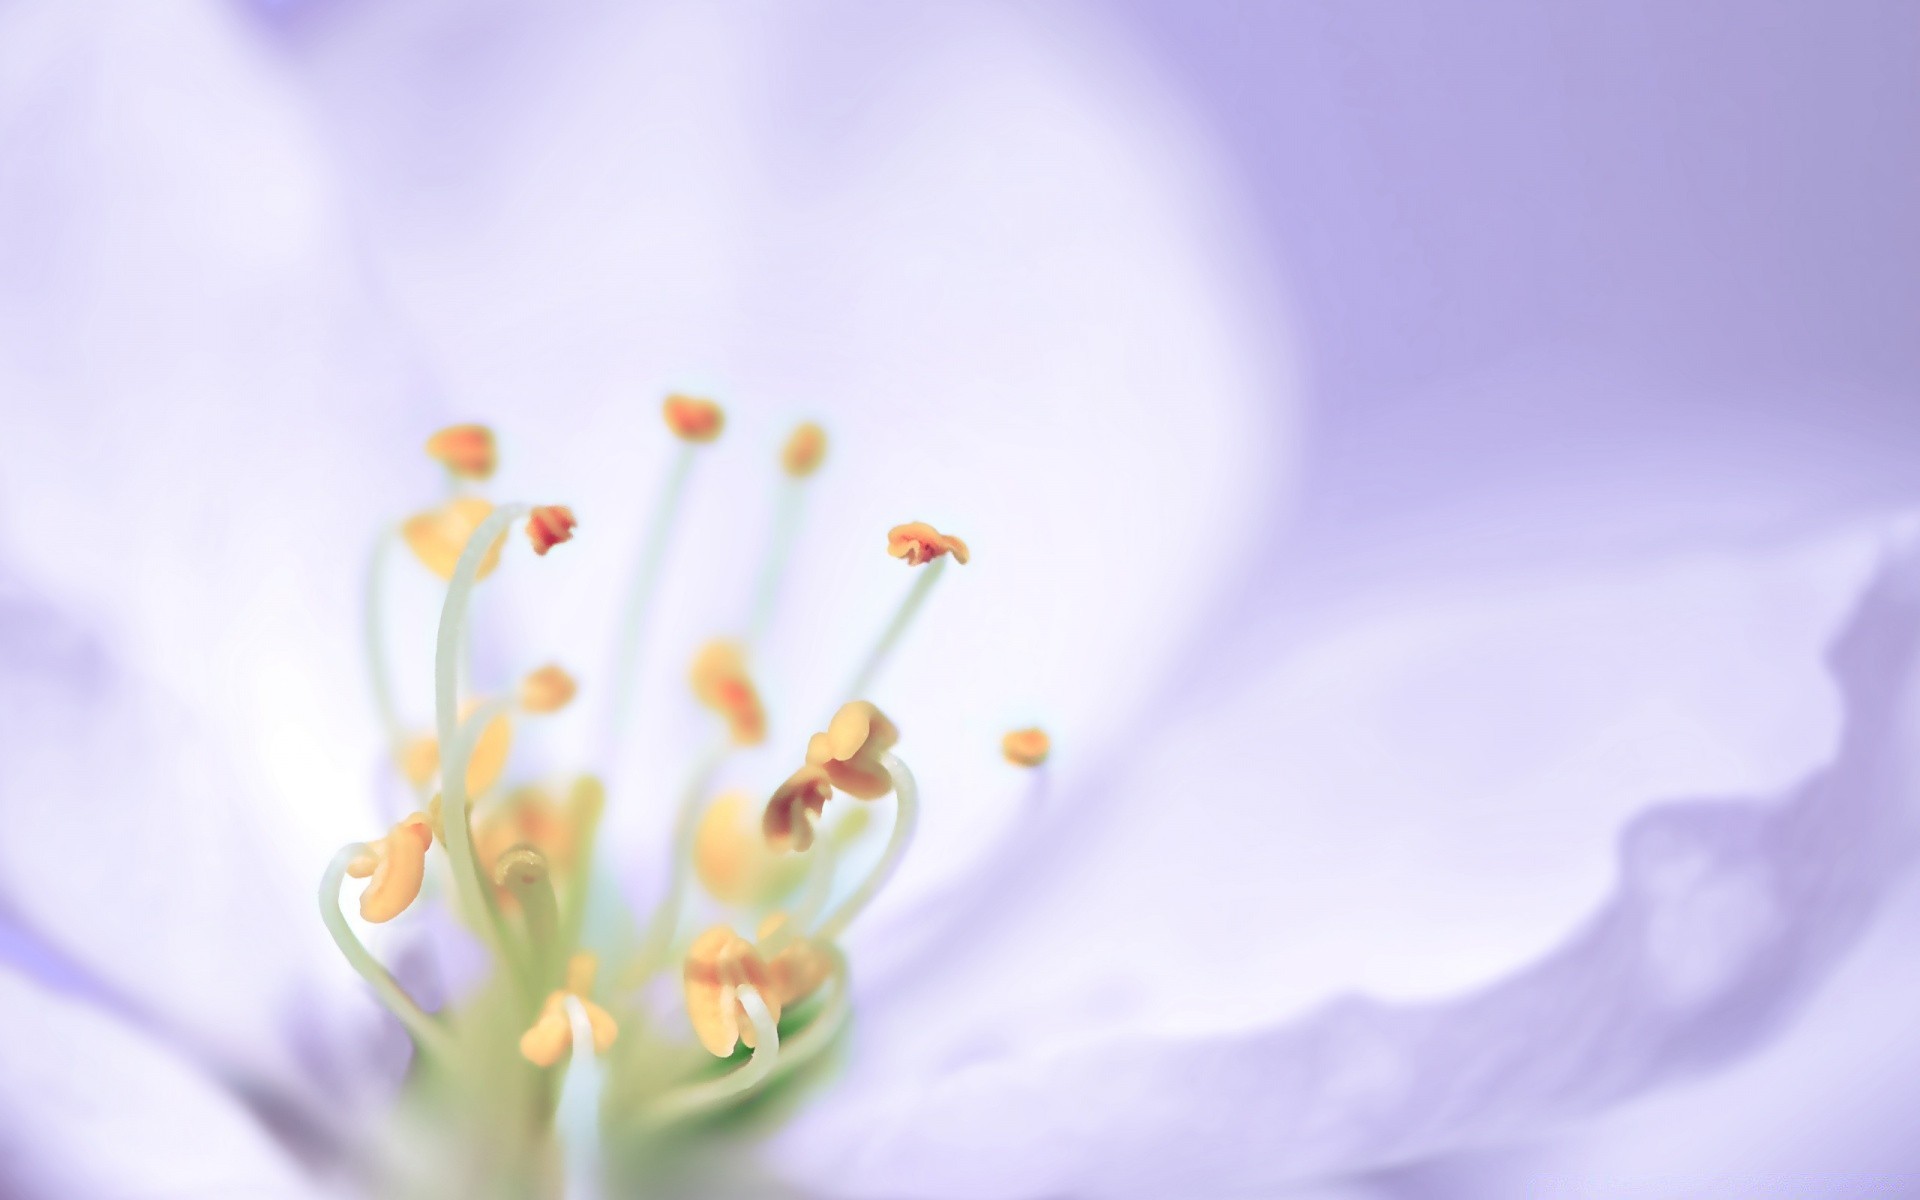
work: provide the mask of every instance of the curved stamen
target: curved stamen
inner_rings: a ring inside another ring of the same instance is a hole
[[[482,560],[511,524],[528,513],[529,505],[517,503],[497,507],[475,528],[457,562],[444,601],[437,634],[435,664],[435,708],[438,743],[444,750],[442,766],[442,823],[458,893],[472,914],[491,912],[497,936],[500,917],[483,879],[472,843],[470,798],[466,793],[466,765],[479,731],[508,705],[498,700],[482,707],[468,724],[471,735],[459,736],[457,707],[461,651],[471,595]]]
[[[665,481],[646,535],[627,597],[613,669],[614,692],[602,738],[604,762],[629,724],[642,644],[661,569],[671,538],[675,518],[697,453],[697,443],[684,443]]]
[[[917,818],[918,802],[917,786],[909,769],[897,756],[887,753],[881,756],[881,762],[893,784],[896,801],[894,821],[887,845],[867,876],[810,935],[823,942],[832,942],[838,939],[863,908],[878,894],[900,862],[911,839]]]
[[[332,859],[321,880],[318,896],[323,921],[336,944],[352,968],[365,979],[380,1002],[400,1020],[421,1050],[444,1057],[453,1049],[450,1035],[405,992],[394,978],[364,946],[353,931],[341,907],[341,892],[349,865],[372,852],[366,843],[353,843],[342,848]]]
[[[675,821],[668,888],[650,921],[635,958],[631,983],[643,982],[671,958],[671,949],[678,926],[693,859],[693,849],[701,804],[709,789],[714,776],[732,747],[724,741],[702,758],[685,785]]]
[[[651,1123],[663,1124],[699,1115],[751,1090],[771,1075],[782,1057],[777,1021],[755,988],[744,984],[735,989],[737,1001],[748,1017],[755,1034],[755,1047],[748,1062],[718,1078],[690,1085],[668,1094],[642,1112],[643,1119]]]
[[[944,571],[949,559],[941,556],[917,571],[917,577],[903,599],[902,603],[848,686],[843,690],[842,697],[847,700],[862,698],[868,694],[875,679]]]
[[[558,906],[546,858],[538,849],[521,842],[503,853],[494,867],[494,881],[514,897],[522,917],[524,959],[534,995],[542,995],[558,984],[560,975]]]
[[[822,945],[832,958],[832,972],[824,986],[831,989],[806,1027],[786,1040],[782,1045],[777,1074],[785,1075],[800,1069],[830,1046],[843,1026],[851,1008],[847,960],[838,947]]]
[[[591,1022],[581,998],[570,996],[564,1001],[572,1033],[572,1047],[567,1073],[557,1105],[556,1119],[563,1132],[566,1162],[564,1200],[599,1200],[602,1167],[599,1136],[602,1069],[596,1059],[595,1041]]]

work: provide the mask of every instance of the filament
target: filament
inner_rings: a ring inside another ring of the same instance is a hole
[[[383,1005],[397,1017],[423,1051],[445,1058],[453,1048],[450,1035],[409,996],[394,978],[366,948],[353,931],[340,905],[340,894],[350,864],[372,851],[365,843],[353,843],[344,847],[334,856],[322,877],[318,897],[322,918],[335,943],[354,970],[363,977]]]
[[[787,478],[781,485],[766,556],[756,588],[754,601],[743,642],[750,647],[764,635],[770,622],[802,516],[805,486],[803,479]]]
[[[778,1023],[754,987],[743,984],[736,989],[736,1000],[747,1015],[755,1034],[755,1047],[748,1062],[718,1078],[687,1086],[665,1096],[643,1113],[654,1122],[662,1124],[687,1118],[718,1106],[753,1089],[772,1074],[781,1057]]]
[[[390,755],[397,756],[406,738],[393,694],[383,618],[386,566],[395,537],[393,528],[389,527],[376,536],[369,563],[363,620],[364,643],[369,684],[380,721],[385,732]]]
[[[645,981],[669,955],[678,926],[692,860],[700,806],[710,787],[712,779],[730,750],[730,746],[723,742],[708,753],[698,764],[685,785],[675,821],[669,879],[666,893],[653,914],[636,956],[634,970],[636,982]]]
[[[859,913],[879,892],[897,867],[910,842],[917,818],[918,802],[917,786],[910,771],[902,761],[888,752],[881,761],[893,784],[896,800],[893,828],[882,854],[866,877],[816,929],[811,935],[824,943],[836,941]]]
[[[948,559],[943,556],[919,569],[915,581],[906,594],[900,606],[867,657],[857,674],[842,694],[845,700],[864,699],[873,682],[885,665],[893,650],[908,628],[947,565]]]
[[[522,920],[525,963],[532,991],[538,996],[559,982],[560,966],[557,955],[560,948],[557,903],[546,858],[535,847],[523,843],[512,847],[502,855],[494,869],[495,882],[515,897]]]
[[[557,1106],[557,1121],[563,1131],[566,1162],[564,1200],[597,1200],[601,1196],[600,1113],[602,1070],[596,1058],[593,1030],[581,998],[569,996],[564,1002],[571,1027],[572,1047],[567,1074]]]
[[[602,742],[609,752],[629,723],[645,630],[680,504],[698,448],[690,442],[683,445],[665,481],[642,547],[627,597],[613,669],[614,693]]]

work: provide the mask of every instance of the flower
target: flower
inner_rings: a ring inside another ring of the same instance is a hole
[[[1537,853],[1539,809],[1519,801],[1571,792],[1633,807],[1677,784],[1757,797],[1825,758],[1837,716],[1812,651],[1867,576],[1860,538],[1745,557],[1709,551],[1683,565],[1722,579],[1694,580],[1646,566],[1648,595],[1619,599],[1620,581],[1488,585],[1472,604],[1417,595],[1397,613],[1319,613],[1320,627],[1281,656],[1237,625],[1230,681],[1182,674],[1181,711],[1142,705],[1159,693],[1170,649],[1218,614],[1205,603],[1227,559],[1241,549],[1247,468],[1208,398],[1263,390],[1232,372],[1182,383],[1189,442],[1141,436],[1134,397],[1158,420],[1175,380],[1089,384],[1119,431],[1076,425],[1095,444],[979,447],[967,427],[1049,429],[1048,400],[1078,375],[1012,371],[974,407],[861,407],[918,374],[977,388],[968,355],[950,354],[922,373],[911,340],[889,351],[905,306],[873,266],[929,271],[882,242],[868,263],[854,261],[818,210],[798,215],[808,235],[787,242],[776,222],[713,220],[732,264],[742,223],[810,286],[786,304],[773,288],[714,289],[755,301],[753,337],[718,332],[698,288],[666,292],[659,271],[604,307],[513,285],[532,261],[608,265],[606,221],[565,209],[604,202],[625,214],[640,206],[608,189],[554,187],[526,177],[523,161],[461,163],[499,237],[480,237],[432,203],[413,148],[444,147],[440,94],[395,105],[393,79],[421,80],[401,42],[316,41],[263,61],[223,15],[179,17],[191,37],[133,28],[108,56],[76,56],[135,79],[158,52],[167,74],[247,101],[217,106],[234,137],[203,149],[228,170],[291,183],[194,223],[171,154],[141,155],[155,125],[37,91],[52,145],[111,156],[113,189],[141,197],[128,219],[86,226],[88,206],[48,203],[33,231],[99,234],[115,278],[164,280],[165,303],[132,303],[46,239],[32,304],[18,307],[55,334],[5,371],[31,379],[6,466],[30,487],[7,551],[23,583],[5,596],[9,620],[1,677],[26,717],[1,730],[10,774],[33,785],[5,793],[8,956],[33,971],[0,975],[9,1028],[31,1035],[0,1044],[4,1097],[16,1137],[40,1149],[7,1181],[27,1194],[297,1193],[304,1163],[338,1164],[412,1113],[393,1115],[381,1085],[399,1068],[390,1024],[282,919],[289,881],[313,872],[283,869],[394,819],[347,811],[391,745],[348,716],[360,654],[315,595],[351,600],[347,564],[372,523],[421,502],[385,445],[408,447],[445,416],[421,410],[419,379],[494,414],[511,396],[565,394],[651,369],[607,365],[647,343],[635,312],[675,355],[777,339],[769,357],[784,365],[821,358],[849,404],[818,403],[844,429],[849,460],[957,505],[969,531],[990,538],[996,572],[942,599],[943,653],[906,656],[876,695],[921,745],[939,729],[928,778],[992,781],[954,766],[989,751],[1003,723],[949,717],[1007,679],[1034,693],[999,698],[1042,713],[1064,746],[1108,757],[1121,788],[1060,780],[1059,802],[1034,821],[1007,821],[1010,841],[987,836],[991,815],[1030,814],[1015,791],[947,789],[965,801],[929,805],[911,869],[848,944],[860,956],[850,1063],[763,1155],[767,1166],[805,1182],[870,1195],[923,1185],[957,1139],[989,1135],[1003,1152],[997,1178],[965,1161],[947,1179],[1004,1194],[1138,1190],[1182,1172],[1181,1184],[1277,1187],[1292,1176],[1368,1170],[1533,1131],[1766,1037],[1837,960],[1900,866],[1883,823],[1899,806],[1878,780],[1901,766],[1887,729],[1909,609],[1885,585],[1866,594],[1852,641],[1875,652],[1843,677],[1851,715],[1828,787],[1794,796],[1786,825],[1732,804],[1702,816],[1656,809],[1628,844],[1633,871],[1599,932],[1621,936],[1566,940],[1581,915],[1557,882],[1579,872]],[[1163,193],[1143,216],[1085,198],[1131,196],[1134,179],[1081,192],[1069,182],[1116,169],[1102,156],[1134,134],[1127,120],[1060,119],[1060,97],[1034,85],[1026,47],[978,84],[1020,94],[1021,133],[1065,128],[1057,145],[995,137],[979,163],[1016,172],[1033,159],[1068,219],[1031,222],[1042,234],[1024,251],[1042,302],[1004,325],[964,296],[930,320],[976,357],[1032,353],[1024,336],[1051,310],[1071,313],[1074,335],[1107,333],[1156,353],[1085,356],[1124,361],[1128,373],[1176,362],[1182,375],[1216,370],[1229,339],[1208,314],[1209,285],[1191,288],[1181,269],[1157,270],[1167,239],[1122,237],[1126,277],[1153,285],[1115,289],[1103,263],[1102,221],[1145,222],[1179,208]],[[1325,881],[1267,858],[1282,851],[1345,864],[1354,839],[1273,836],[1275,813],[1337,833],[1354,809],[1406,848],[1406,859],[1356,862],[1364,883],[1330,897],[1261,893],[1254,903],[1228,890],[1242,882]],[[782,595],[778,625],[830,642],[863,636],[890,606],[851,569],[808,595]],[[1449,862],[1464,874],[1500,880],[1497,917],[1446,893],[1453,912],[1378,913],[1353,899]],[[113,416],[112,396],[138,396],[143,412],[167,401],[169,421],[86,423],[145,435],[105,456],[91,431],[81,452],[41,413],[79,393]],[[508,590],[536,572],[516,546],[498,580],[503,622],[541,650],[579,663],[551,595],[525,601]],[[963,222],[970,210],[992,213],[990,248],[1020,237],[1020,204],[985,206],[959,188],[941,242],[977,255],[983,240]],[[1598,1028],[1622,1049],[1601,1067],[1518,1016],[1543,1011]],[[586,478],[595,440],[632,456],[640,442],[582,422],[540,458]],[[70,62],[60,51],[96,36],[50,8],[23,43],[32,62]],[[637,700],[640,778],[674,741],[661,693]],[[1587,645],[1596,628],[1663,631],[1629,669]],[[311,143],[359,147],[358,167],[300,182]],[[555,117],[551,91],[502,79],[525,130]],[[375,218],[344,237],[317,197],[348,186]],[[994,490],[1060,471],[1060,494],[994,509]],[[1426,1004],[1355,1001],[1321,1015],[1301,1006],[1356,985]],[[371,263],[393,308],[364,307],[344,263]],[[676,221],[666,262],[700,259],[702,223]],[[1253,944],[1233,919],[1251,911],[1256,934],[1304,927],[1338,936]],[[1534,643],[1495,636],[1471,612],[1547,627]],[[969,104],[929,141],[942,154],[969,145]],[[1015,852],[966,871],[964,831]],[[184,544],[182,515],[222,514],[221,536]],[[65,315],[118,355],[72,355]],[[1115,586],[1124,538],[1154,567]],[[1004,35],[983,25],[941,50],[966,56]],[[258,396],[292,397],[267,423],[240,427]],[[288,18],[290,29],[356,32],[315,10]],[[814,327],[789,318],[872,302],[859,316]],[[571,144],[591,164],[618,174],[590,129]],[[595,37],[571,79],[610,78]],[[1050,275],[1063,229],[1094,240]],[[1038,511],[1075,535],[1022,541]],[[872,355],[831,344],[841,324],[871,338]],[[404,966],[412,909],[385,931]],[[22,172],[57,201],[69,176]],[[725,17],[682,17],[701,36],[726,33]],[[1107,305],[1106,291],[1152,315],[1133,324]],[[699,179],[684,202],[690,214],[716,211]],[[1241,986],[1219,986],[1218,963],[1260,975]],[[1563,841],[1604,845],[1613,817]],[[1232,1139],[1256,1119],[1290,1140]],[[1612,894],[1604,870],[1581,876],[1592,901]],[[516,68],[541,71],[566,28]],[[1325,956],[1311,986],[1281,969]],[[230,320],[292,295],[273,321]],[[555,364],[555,335],[579,337],[579,355]],[[1462,1064],[1435,1049],[1462,1045],[1490,1052]],[[1067,511],[1084,490],[1114,512]],[[927,170],[930,192],[956,191],[947,170]],[[938,899],[942,880],[973,903],[913,905]],[[863,239],[888,237],[888,222],[856,221]],[[725,137],[695,137],[703,168]],[[591,111],[606,93],[563,88]],[[461,86],[465,57],[433,86]],[[849,132],[843,104],[819,126]],[[177,863],[218,861],[219,871],[181,873]],[[1363,794],[1384,806],[1311,802]],[[1443,1112],[1415,1102],[1436,1093],[1454,1100]],[[586,564],[560,554],[549,578]],[[1152,178],[1169,173],[1165,154],[1147,158]],[[838,668],[838,644],[823,646],[820,663]]]

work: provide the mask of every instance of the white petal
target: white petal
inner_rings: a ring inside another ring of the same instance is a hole
[[[1588,1109],[1747,1049],[1826,971],[1901,858],[1881,853],[1906,775],[1888,724],[1898,709],[1889,676],[1910,669],[1914,597],[1884,589],[1850,638],[1851,740],[1831,787],[1816,781],[1785,806],[1676,804],[1634,814],[1658,796],[1764,794],[1829,757],[1838,714],[1815,663],[1876,552],[1873,539],[1850,538],[1749,563],[1708,559],[1617,590],[1546,604],[1548,639],[1507,608],[1495,626],[1333,640],[1334,664],[1318,663],[1167,736],[1175,761],[1130,773],[1110,820],[1140,842],[1100,841],[1102,867],[999,897],[997,910],[968,915],[1017,930],[951,954],[919,986],[865,1000],[846,1081],[781,1136],[768,1159],[806,1179],[865,1194],[1126,1194],[1174,1185],[1260,1186],[1471,1144]],[[1315,805],[1292,816],[1284,798],[1293,780],[1311,782]],[[1238,778],[1254,802],[1221,794],[1251,756],[1260,772]],[[1384,998],[1324,1004],[1357,985]],[[1610,890],[1606,916],[1567,936]],[[1479,994],[1464,988],[1536,964]],[[1623,826],[1620,867],[1602,856]]]
[[[0,970],[0,1168],[5,1194],[25,1200],[63,1200],[70,1197],[205,1197],[209,1200],[290,1200],[334,1194],[312,1179],[257,1115],[244,1107],[232,1091],[204,1075],[166,1045],[153,1041],[94,1006],[46,993],[9,970]]]

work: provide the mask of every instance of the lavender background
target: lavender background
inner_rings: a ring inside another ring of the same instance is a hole
[[[1022,41],[1093,79],[1133,117],[1182,132],[1184,156],[1146,165],[1186,179],[1225,247],[1227,316],[1277,367],[1240,429],[1263,471],[1224,538],[1238,547],[1224,578],[1195,581],[1194,616],[1130,683],[1148,697],[1111,744],[1177,743],[1222,707],[1257,778],[1273,729],[1314,728],[1317,697],[1265,700],[1264,671],[1350,618],[1412,596],[1442,622],[1459,614],[1433,597],[1468,596],[1469,623],[1525,625],[1536,592],[1497,595],[1502,580],[1588,579],[1618,567],[1767,548],[1913,508],[1920,427],[1920,22],[1901,4],[1163,3],[993,6],[1006,61],[1028,68]],[[382,9],[374,0],[287,0],[221,5],[262,84],[261,145],[308,117],[338,176],[347,277],[362,269],[420,321],[342,320],[348,398],[336,375],[233,423],[234,395],[209,395],[200,417],[238,464],[233,494],[273,487],[279,467],[248,456],[325,432],[309,477],[488,397],[487,332],[527,314],[460,295],[465,270],[488,285],[493,259],[468,247],[566,128],[542,108],[595,53],[596,6],[561,12],[510,3]],[[1920,973],[1909,961],[1920,908],[1895,867],[1874,865],[1844,895],[1842,927],[1883,902],[1858,948],[1808,916],[1811,971],[1731,1011],[1741,1044],[1730,1071],[1689,1081],[1689,1064],[1726,1065],[1680,1034],[1670,1063],[1639,1045],[1649,1077],[1679,1085],[1593,1121],[1478,1140],[1335,1187],[1341,1197],[1601,1195],[1851,1195],[1920,1178],[1903,1117],[1920,1097],[1920,1037],[1907,1033]],[[103,228],[138,225],[112,165],[95,178],[54,113],[81,85],[20,93],[45,103],[9,110],[0,164],[23,217],[0,247],[14,382],[60,378],[68,332],[99,286],[74,266]],[[868,152],[916,139],[872,106],[895,56],[947,19],[910,6],[832,5],[772,23],[821,74],[794,87],[808,102],[773,139],[782,183],[834,175],[842,124]],[[1832,585],[1805,620],[1723,624],[1726,597],[1677,589],[1676,644],[1720,638],[1767,692],[1769,662],[1813,657],[1851,598]],[[34,455],[8,461],[7,500],[44,519],[60,457],[36,452],[114,411],[92,383],[0,397]],[[1177,824],[1158,842],[1122,842],[1081,880],[1006,883],[1007,911],[1120,894],[1149,845],[1205,915],[1204,858],[1182,859]],[[207,126],[158,127],[150,146],[204,152],[223,118],[250,129],[250,94],[163,69],[139,83],[191,97]],[[71,516],[79,530],[125,533],[135,560],[164,575],[178,525],[121,516],[128,499],[103,490]],[[69,566],[39,522],[24,533],[23,592],[89,597],[85,548]],[[1454,700],[1471,700],[1461,727],[1478,736],[1538,698],[1479,694],[1465,669],[1411,728],[1449,730]],[[163,647],[141,663],[217,712],[230,698],[186,650]],[[1080,796],[1102,802],[1158,769],[1119,755],[1071,775]],[[302,173],[268,161],[255,175],[187,181],[171,199],[229,199]],[[103,291],[157,313],[173,288],[163,254]],[[0,955],[82,990],[66,961],[0,921]],[[407,471],[382,450],[351,502],[392,511]],[[36,599],[0,613],[19,660],[54,638]],[[112,674],[86,641],[45,673],[87,693]],[[912,992],[865,1014],[874,1045],[921,1019]],[[1854,851],[1899,824],[1897,795],[1834,836]],[[1142,994],[1180,992],[1178,950],[1134,966]],[[1812,703],[1775,713],[1800,751],[1831,732]],[[1022,962],[1018,934],[987,932],[965,966]],[[75,604],[133,644],[169,626]],[[1269,1038],[1283,1064],[1312,1055],[1322,1024]],[[1863,693],[1892,690],[1903,653],[1858,668]],[[1062,1188],[1125,1191],[1118,1159]],[[1500,862],[1531,887],[1522,840],[1460,869]],[[1392,810],[1353,817],[1360,838],[1398,836]],[[1394,917],[1385,902],[1350,914],[1356,942]],[[323,548],[348,555],[366,525],[357,509]],[[1883,603],[1866,624],[1900,646],[1900,606]],[[226,286],[182,276],[183,311]],[[20,78],[89,77],[81,55]],[[110,324],[139,356],[169,338]],[[586,272],[559,257],[549,271],[560,296]],[[101,477],[140,438],[108,434]],[[1668,592],[1619,606],[1657,623]],[[598,372],[605,363],[562,348],[553,363]],[[1523,660],[1537,647],[1489,638],[1492,654]],[[200,33],[180,38],[184,62],[220,39]],[[902,1149],[902,1179],[939,1151]],[[1777,794],[1805,763],[1783,750]],[[312,498],[288,501],[302,519],[326,510]],[[1514,760],[1537,731],[1516,720]],[[257,614],[256,645],[282,627]],[[777,255],[776,287],[801,271]],[[262,583],[259,611],[285,595]]]

